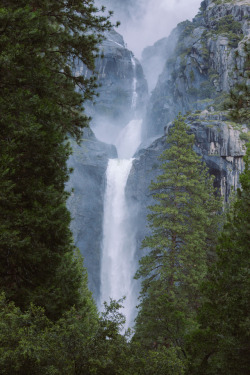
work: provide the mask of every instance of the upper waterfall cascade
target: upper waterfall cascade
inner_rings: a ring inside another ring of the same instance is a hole
[[[137,84],[136,73],[136,63],[134,58],[132,54],[131,57],[131,61],[133,69],[133,81],[132,86],[133,90],[132,97],[132,106],[131,104],[132,110],[134,110],[136,109],[137,99],[137,95],[136,88]]]

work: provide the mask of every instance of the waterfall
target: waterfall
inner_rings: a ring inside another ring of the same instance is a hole
[[[130,121],[126,127],[121,131],[115,142],[115,145],[117,149],[119,158],[129,159],[133,156],[141,142],[141,130],[142,120],[140,119],[135,119]]]
[[[135,315],[135,310],[137,298],[136,291],[136,283],[133,278],[136,271],[135,257],[136,245],[134,234],[134,229],[131,225],[131,215],[126,204],[125,191],[127,181],[132,165],[134,159],[131,157],[139,146],[141,138],[141,128],[142,120],[132,120],[121,132],[116,144],[118,148],[118,154],[121,159],[110,159],[108,165],[106,175],[106,190],[104,200],[103,237],[102,250],[101,285],[101,295],[100,299],[101,303],[107,301],[111,298],[116,300],[126,296],[123,313],[126,315],[126,327],[132,326]]]
[[[126,295],[123,312],[126,317],[126,324],[125,328],[133,326],[135,315],[137,299],[137,293],[136,282],[133,278],[136,271],[135,253],[136,249],[135,234],[134,229],[131,224],[131,214],[126,203],[125,190],[127,181],[133,162],[133,156],[141,142],[141,130],[142,120],[137,119],[133,119],[123,128],[115,141],[118,154],[118,159],[110,159],[108,165],[106,173],[106,189],[104,201],[103,237],[102,246],[101,279],[100,305],[111,298],[117,300]],[[135,112],[137,99],[136,87],[137,83],[136,76],[136,64],[133,55],[131,55],[131,61],[133,69],[132,94],[131,110]]]
[[[136,63],[134,58],[131,52],[131,61],[133,70],[133,74],[132,91],[132,101],[131,106],[132,110],[134,110],[136,109],[137,99],[137,95],[136,88],[137,84],[136,73]]]
[[[102,286],[101,301],[109,301],[110,297],[117,300],[126,295],[123,312],[127,320],[127,325],[131,324],[133,319],[131,316],[134,305],[133,300],[133,275],[135,271],[134,262],[134,247],[128,232],[129,224],[129,213],[127,209],[125,197],[125,189],[127,180],[132,164],[133,159],[124,160],[115,159],[109,161],[107,172],[107,185],[105,197],[104,212],[103,239],[103,250],[101,280]]]

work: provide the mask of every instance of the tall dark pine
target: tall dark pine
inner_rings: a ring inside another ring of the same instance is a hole
[[[194,135],[190,134],[183,118],[180,116],[174,121],[174,125],[170,130],[167,140],[170,147],[160,156],[162,173],[151,185],[156,204],[150,207],[151,212],[148,216],[152,234],[144,240],[143,247],[151,251],[140,262],[140,267],[137,273],[137,277],[142,277],[141,303],[136,325],[136,332],[135,337],[148,348],[162,346],[180,348],[185,353],[185,345],[184,338],[187,332],[195,328],[196,324],[196,312],[200,302],[199,285],[206,275],[210,254],[213,250],[212,233],[216,236],[217,227],[216,213],[221,205],[214,194],[213,181],[206,168],[193,150],[194,140]]]
[[[73,73],[75,65],[80,60],[90,69],[94,69],[94,61],[102,31],[111,27],[108,17],[102,17],[91,0],[84,1],[18,0],[1,1],[0,10],[0,166],[0,289],[21,308],[26,308],[30,302],[44,306],[49,317],[56,318],[71,305],[78,303],[81,276],[73,257],[74,248],[69,228],[70,216],[65,205],[67,195],[63,189],[68,178],[67,159],[71,151],[68,140],[69,134],[80,141],[82,128],[88,125],[88,117],[84,114],[83,101],[92,98],[96,84],[94,78],[86,79]]]

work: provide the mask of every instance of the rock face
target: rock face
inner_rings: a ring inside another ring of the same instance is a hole
[[[105,185],[105,176],[108,159],[117,157],[115,146],[107,145],[97,140],[90,129],[85,129],[82,142],[80,146],[74,143],[72,144],[73,152],[69,160],[69,166],[74,169],[67,187],[69,191],[73,188],[73,192],[68,200],[68,207],[71,213],[72,219],[71,229],[73,233],[76,245],[80,250],[84,257],[84,263],[87,268],[89,277],[89,286],[96,300],[99,294],[100,280],[100,250],[102,238],[103,200]]]
[[[100,48],[101,55],[96,61],[96,71],[98,79],[98,84],[101,85],[97,91],[99,94],[95,101],[95,105],[91,106],[90,111],[94,123],[101,121],[110,122],[116,126],[122,127],[130,121],[134,116],[136,112],[142,112],[147,100],[147,83],[144,76],[141,64],[134,56],[132,52],[127,49],[124,42],[123,37],[114,30],[105,33],[106,38],[103,42]],[[136,107],[131,110],[134,92],[137,96]],[[85,73],[90,75],[90,72]]]
[[[202,158],[206,163],[211,174],[215,175],[215,185],[227,201],[232,187],[235,189],[239,186],[239,176],[243,169],[243,156],[245,153],[245,142],[240,139],[241,132],[235,128],[235,124],[229,122],[223,113],[213,113],[206,111],[200,114],[194,114],[187,117],[186,121],[192,131],[195,135],[195,150]],[[147,223],[148,206],[154,204],[152,193],[149,188],[150,182],[156,180],[157,175],[161,174],[159,157],[162,152],[169,147],[167,143],[167,135],[171,124],[165,128],[165,135],[155,140],[151,145],[140,150],[137,154],[128,181],[126,192],[128,202],[130,206],[134,208],[135,215],[134,222],[137,227],[137,242],[139,250],[141,242],[145,236],[149,234],[149,230]],[[137,255],[140,257],[140,250]]]
[[[187,116],[186,121],[195,135],[195,150],[203,159],[207,165],[211,174],[215,175],[215,185],[227,202],[232,188],[235,190],[239,187],[239,176],[243,169],[244,168],[243,157],[245,153],[245,141],[241,139],[242,130],[237,129],[237,125],[229,121],[225,113],[210,113],[205,110],[201,114]],[[247,131],[247,127],[243,127],[243,131]]]
[[[208,0],[201,3],[201,11],[192,22],[187,21],[178,25],[177,30],[179,34],[179,38],[174,49],[170,49],[166,64],[151,97],[144,126],[146,130],[145,137],[155,136],[162,134],[164,127],[180,112],[185,113],[189,111],[202,110],[214,104],[218,105],[223,99],[225,95],[235,84],[249,80],[246,64],[248,54],[246,45],[249,40],[249,24],[250,6],[238,1],[236,5],[232,2],[218,5]]]

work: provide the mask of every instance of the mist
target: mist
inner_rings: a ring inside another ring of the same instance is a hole
[[[200,6],[201,0],[118,0],[100,0],[101,3],[105,5],[107,9],[114,10],[113,20],[115,21],[119,20],[121,24],[117,31],[123,36],[128,48],[133,52],[138,59],[140,59],[142,51],[144,48],[153,44],[158,40],[169,35],[173,28],[180,22],[188,19],[191,20],[197,13]]]

